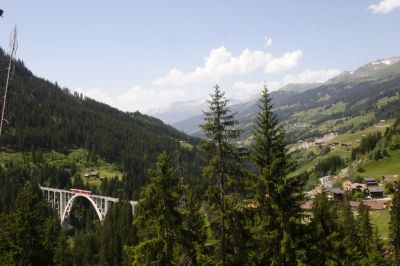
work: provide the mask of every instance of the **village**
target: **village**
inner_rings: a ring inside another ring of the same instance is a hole
[[[306,211],[312,210],[313,200],[317,195],[324,193],[331,201],[340,202],[344,200],[347,200],[352,211],[357,211],[361,203],[369,207],[370,211],[378,211],[392,208],[391,207],[391,202],[392,198],[391,195],[394,191],[394,187],[397,185],[399,176],[397,175],[385,175],[381,177],[379,181],[373,177],[368,177],[362,178],[361,182],[353,182],[354,178],[348,176],[341,179],[337,177],[327,176],[320,178],[320,185],[306,193],[307,201],[302,204],[301,208]]]

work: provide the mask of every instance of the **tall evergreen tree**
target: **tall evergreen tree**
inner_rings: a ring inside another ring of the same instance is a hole
[[[209,241],[214,248],[216,257],[214,263],[223,265],[232,264],[240,256],[238,247],[239,241],[235,241],[235,233],[238,233],[237,225],[234,221],[234,209],[239,207],[244,181],[243,174],[239,165],[240,160],[237,147],[233,143],[240,135],[240,130],[237,129],[238,122],[235,118],[235,113],[232,113],[227,105],[228,101],[225,97],[225,93],[220,90],[217,84],[209,102],[209,110],[204,113],[204,122],[201,126],[206,135],[207,140],[202,143],[202,149],[211,157],[207,166],[203,168],[203,175],[211,180],[212,184],[208,190],[208,203],[210,214],[208,215],[213,235],[213,239]]]
[[[187,162],[184,157],[180,143],[178,141],[175,153],[175,160],[174,164],[176,165],[175,174],[179,179],[179,188],[180,202],[179,211],[181,215],[180,239],[181,253],[182,253],[179,265],[197,265],[200,263],[204,263],[203,258],[208,258],[204,254],[204,242],[206,238],[204,227],[203,217],[200,212],[201,201],[195,199],[193,192],[188,182]]]
[[[123,249],[124,245],[133,245],[133,232],[132,227],[133,223],[132,210],[130,203],[120,202],[113,205],[107,214],[100,229],[99,257],[100,265],[110,265],[118,266],[122,264],[124,254]]]
[[[390,213],[391,215],[390,225],[391,239],[392,244],[394,248],[394,261],[395,265],[400,265],[400,193],[399,189],[400,187],[398,186],[395,193],[394,194],[392,202],[392,208]]]
[[[368,206],[364,205],[361,201],[359,208],[358,209],[358,215],[357,220],[360,238],[360,248],[361,248],[364,255],[367,255],[371,247],[373,238],[372,239],[373,233],[372,226],[370,221],[369,210]]]
[[[169,157],[165,151],[159,155],[156,169],[153,174],[150,184],[145,187],[141,194],[141,198],[135,208],[134,224],[138,233],[139,243],[133,248],[133,261],[135,265],[173,265],[175,259],[173,254],[178,242],[181,216],[178,210],[180,199],[177,188],[179,180],[173,173]]]
[[[39,197],[37,186],[28,184],[20,192],[17,197],[15,204],[15,209],[8,215],[0,219],[0,239],[2,243],[0,245],[0,262],[13,265],[51,265],[60,230],[59,223],[55,224],[56,219],[53,213]]]
[[[58,240],[53,259],[53,265],[62,266],[66,266],[71,265],[72,261],[71,262],[71,257],[70,248],[67,242],[67,239],[65,235],[61,234]]]
[[[265,85],[261,94],[261,99],[259,105],[260,110],[257,115],[255,127],[253,131],[254,140],[252,146],[252,158],[258,170],[259,174],[255,183],[256,193],[256,198],[259,205],[260,225],[266,233],[265,238],[268,242],[268,251],[264,255],[270,259],[270,263],[280,265],[294,265],[296,262],[296,240],[302,214],[300,207],[301,202],[303,198],[302,190],[304,181],[299,177],[287,178],[289,164],[286,156],[285,139],[285,133],[276,116],[272,110],[272,106],[267,87]]]

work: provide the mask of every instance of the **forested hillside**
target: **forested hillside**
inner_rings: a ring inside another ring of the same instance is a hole
[[[197,140],[165,124],[161,121],[152,117],[136,112],[132,113],[120,111],[107,105],[75,93],[73,94],[67,89],[35,76],[24,65],[22,61],[17,61],[15,66],[9,91],[5,117],[8,122],[5,126],[5,133],[0,140],[2,149],[11,152],[20,151],[55,150],[67,154],[71,149],[84,148],[107,161],[119,164],[126,175],[125,182],[129,183],[129,187],[137,194],[141,186],[147,182],[146,175],[147,169],[154,163],[157,156],[161,151],[171,152],[180,140],[195,144]],[[7,68],[8,59],[3,50],[0,50],[0,69]],[[0,76],[0,86],[4,89],[5,77],[4,71]],[[194,151],[189,153],[194,155]]]

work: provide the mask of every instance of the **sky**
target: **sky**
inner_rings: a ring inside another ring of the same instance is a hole
[[[7,51],[9,44],[9,36],[13,26],[17,25],[19,45],[17,55],[35,75],[57,83],[61,86],[106,103],[125,111],[139,111],[152,114],[169,108],[177,101],[186,101],[204,98],[212,91],[215,84],[219,84],[229,99],[243,100],[257,94],[265,83],[273,91],[289,83],[323,82],[346,70],[352,70],[370,61],[400,55],[400,0],[337,0],[333,1],[301,0],[202,0],[136,1],[74,0],[62,1],[46,0],[36,1],[2,0],[0,6],[5,11],[0,21],[0,46]]]

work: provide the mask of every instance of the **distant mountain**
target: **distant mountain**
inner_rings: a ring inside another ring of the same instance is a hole
[[[192,116],[197,115],[206,109],[208,103],[206,98],[202,98],[184,102],[182,101],[178,101],[173,103],[168,107],[162,110],[154,110],[149,112],[151,115],[160,119],[166,123],[171,124],[181,121],[187,118]]]
[[[307,90],[313,89],[317,87],[322,85],[324,83],[297,83],[295,84],[291,83],[279,89],[282,91],[293,92],[303,92]]]
[[[160,119],[166,123],[174,125],[174,124],[196,115],[202,114],[202,111],[206,110],[208,106],[207,97],[186,101],[178,101],[173,103],[168,107],[161,110],[150,110],[149,114]],[[231,99],[231,104],[237,104],[243,101],[235,99]]]
[[[290,84],[277,91],[271,93],[272,101],[278,116],[287,128],[289,141],[294,141],[323,133],[318,130],[319,125],[330,120],[334,123],[336,119],[345,117],[349,118],[367,113],[371,114],[377,118],[384,118],[393,117],[400,109],[400,97],[395,96],[400,94],[400,57],[391,57],[393,58],[373,61],[353,71],[346,71],[322,84]],[[240,123],[240,127],[244,130],[243,139],[250,137],[257,110],[257,100],[231,105],[232,111],[238,112],[238,119]],[[202,115],[197,115],[173,124],[177,128],[194,135],[202,136],[198,126],[202,121]]]

